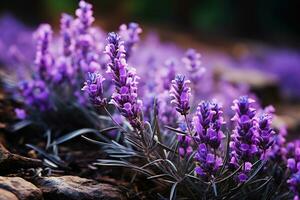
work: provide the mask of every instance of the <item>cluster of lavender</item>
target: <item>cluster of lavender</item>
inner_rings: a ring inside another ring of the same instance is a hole
[[[271,121],[272,117],[270,113],[264,112],[257,114],[254,105],[254,100],[246,96],[243,96],[234,101],[234,105],[232,107],[236,115],[232,119],[235,124],[230,145],[230,162],[228,166],[229,169],[236,170],[241,166],[243,166],[237,177],[237,182],[244,182],[247,180],[252,168],[253,163],[259,159],[268,159],[266,154],[271,148],[275,139],[275,133],[271,127]],[[195,157],[197,164],[195,171],[198,175],[206,179],[214,178],[214,177],[222,165],[222,151],[219,151],[222,140],[225,137],[222,130],[222,126],[225,122],[222,116],[223,112],[221,106],[214,102],[207,102],[203,101],[198,105],[196,114],[193,118],[194,133],[189,132],[189,136],[193,136],[197,150]],[[184,80],[184,77],[179,75],[172,82],[171,96],[178,112],[186,117],[190,108],[189,102],[190,88],[185,83],[190,82]],[[181,151],[186,152],[190,147],[185,146],[192,142],[185,142],[187,136],[180,136],[179,138],[180,144],[186,144],[181,146]],[[187,127],[189,123],[187,119]]]
[[[111,109],[107,109],[108,104],[114,105],[120,114],[115,113],[109,116],[120,125],[126,119],[132,127],[127,134],[137,133],[127,141],[137,148],[141,148],[142,157],[147,158],[150,167],[154,162],[157,167],[163,161],[167,161],[166,165],[161,165],[162,173],[174,178],[165,182],[174,182],[182,184],[190,172],[179,168],[184,165],[175,161],[193,160],[186,169],[191,166],[197,180],[201,179],[206,183],[222,182],[222,176],[233,177],[233,182],[241,185],[247,182],[253,173],[256,161],[270,162],[287,167],[290,173],[287,183],[295,198],[299,199],[300,175],[300,146],[298,141],[285,145],[284,130],[277,134],[272,127],[272,113],[269,109],[261,110],[256,107],[253,99],[243,96],[233,102],[233,131],[230,123],[225,126],[225,120],[230,114],[227,110],[233,99],[237,95],[248,91],[236,87],[221,79],[216,81],[212,69],[205,70],[201,67],[200,54],[190,48],[181,60],[186,68],[181,68],[178,60],[169,58],[173,56],[181,58],[184,53],[176,48],[163,45],[150,38],[134,55],[133,51],[139,39],[139,35],[142,31],[136,23],[120,26],[119,33],[109,33],[106,41],[102,31],[92,26],[94,21],[92,5],[81,0],[75,14],[75,18],[66,14],[62,14],[60,37],[54,39],[50,25],[46,24],[41,25],[34,35],[36,42],[36,47],[33,76],[20,84],[21,93],[26,105],[42,112],[52,109],[56,109],[54,98],[67,103],[79,103],[83,106],[87,105],[87,98],[95,107],[102,108],[109,113]],[[174,156],[170,156],[174,150],[168,146],[174,137],[169,133],[177,129],[178,136]],[[27,116],[24,110],[16,109],[17,114],[21,120]],[[228,152],[225,152],[226,144],[225,129],[231,137],[228,146]],[[195,110],[197,100],[195,96],[206,100],[200,102]],[[214,98],[223,103],[224,107],[214,101],[206,101]],[[162,125],[170,125],[175,128],[166,130]],[[136,69],[129,66],[136,66],[142,78],[137,75]],[[151,178],[163,177],[154,174]],[[159,120],[150,123],[154,117]],[[190,76],[179,75],[187,72]],[[126,128],[122,127],[122,131],[127,132]],[[107,93],[113,91],[109,98]],[[175,109],[170,106],[169,102],[174,105]],[[191,95],[192,89],[196,96]],[[159,134],[161,129],[163,134]],[[186,159],[188,157],[195,159]]]
[[[85,72],[100,68],[100,64],[101,58],[99,58],[98,53],[102,51],[100,40],[93,35],[102,35],[99,30],[95,31],[91,26],[94,19],[92,15],[92,6],[84,1],[79,1],[79,7],[76,11],[77,18],[74,19],[72,16],[65,14],[62,15],[61,20],[61,38],[57,39],[53,39],[53,32],[49,24],[42,24],[33,35],[36,42],[36,49],[34,66],[32,70],[33,76],[21,83],[20,90],[25,103],[30,108],[35,108],[38,110],[44,111],[55,108],[54,97],[53,96],[64,94],[62,98],[64,102],[76,101],[79,94],[78,90],[85,77]],[[80,98],[77,102],[84,103],[84,98]]]

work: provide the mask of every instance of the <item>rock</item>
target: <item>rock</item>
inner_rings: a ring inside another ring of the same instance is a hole
[[[0,200],[20,200],[16,197],[17,196],[12,193],[6,190],[2,189],[0,189]]]
[[[94,180],[82,178],[75,176],[63,176],[59,177],[43,177],[35,180],[34,184],[42,190],[45,200],[67,200],[65,199],[72,200],[121,200],[126,199],[120,192],[117,187],[107,184],[98,183]]]
[[[36,187],[36,186],[20,177],[1,177],[0,175],[0,188],[8,191],[12,193],[20,200],[42,200],[43,198],[41,190]]]

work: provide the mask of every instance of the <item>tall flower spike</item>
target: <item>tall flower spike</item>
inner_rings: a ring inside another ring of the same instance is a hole
[[[170,83],[176,75],[175,65],[175,61],[173,59],[169,59],[165,61],[165,66],[167,70],[167,72],[164,78],[163,79],[163,88],[166,90],[170,90]]]
[[[119,29],[119,33],[121,37],[125,44],[126,55],[126,59],[128,59],[130,56],[134,47],[134,45],[140,41],[140,37],[139,36],[142,32],[142,30],[137,23],[132,23],[134,22],[130,23],[129,22],[128,27],[126,24],[122,24]]]
[[[233,131],[232,141],[230,142],[231,152],[231,156],[230,166],[235,167],[243,163],[243,169],[238,175],[238,182],[245,182],[248,178],[248,174],[251,169],[252,165],[251,163],[256,155],[258,155],[257,138],[256,139],[257,131],[255,125],[255,118],[256,110],[253,105],[254,100],[245,96],[243,96],[238,99],[234,100],[234,104],[231,108],[235,111],[235,115],[232,120],[235,122],[235,127]]]
[[[52,33],[53,33],[50,25],[48,24],[41,24],[35,33],[34,36],[37,42],[36,47],[36,53],[35,62],[40,79],[47,80],[51,77],[49,77],[49,73],[54,61],[52,56],[50,53],[49,48],[49,44],[52,38]]]
[[[246,96],[242,96],[237,100],[234,101],[234,106],[232,107],[233,109],[236,113],[234,117],[233,116],[233,120],[236,123],[234,131],[232,147],[233,147],[233,151],[237,154],[238,158],[244,161],[251,161],[252,158],[258,153],[258,149],[256,143],[257,138],[256,137],[257,131],[256,133],[256,128],[254,122],[254,118],[256,111],[254,107],[253,106],[254,100]]]
[[[107,99],[102,97],[104,92],[103,89],[103,82],[105,79],[100,73],[96,72],[93,73],[88,73],[88,78],[84,84],[84,86],[82,89],[83,91],[87,91],[88,94],[91,102],[96,106],[102,106],[106,105],[107,101]]]
[[[185,54],[185,56],[182,60],[188,70],[189,71],[191,72],[195,72],[199,70],[201,65],[201,59],[200,61],[201,55],[194,49],[188,49]]]
[[[78,28],[80,34],[84,34],[87,33],[89,27],[91,26],[94,21],[95,20],[93,16],[92,5],[83,0],[81,0],[79,3],[79,7],[76,11],[75,13],[78,19],[77,22],[79,27]]]
[[[72,28],[73,17],[67,14],[62,14],[60,22],[61,24],[60,29],[61,27],[61,35],[63,39],[63,53],[66,57],[70,55],[72,51],[71,47],[72,43],[72,31],[71,26]]]
[[[191,76],[191,81],[192,79],[193,84],[196,84],[199,79],[204,72],[205,72],[205,68],[203,67],[201,67],[201,63],[202,63],[200,59],[201,57],[200,53],[199,53],[194,49],[188,49],[185,54],[185,55],[182,59],[182,61],[185,65],[186,69],[187,69]]]
[[[216,103],[203,101],[198,105],[196,114],[193,118],[193,123],[196,134],[195,138],[198,142],[207,144],[208,145],[212,148],[214,149],[218,149],[221,143],[221,141],[224,136],[223,132],[221,131],[221,127],[224,123],[224,121],[222,115],[222,108]]]
[[[115,90],[112,96],[111,103],[115,105],[124,117],[126,117],[130,123],[134,128],[139,128],[141,125],[140,120],[142,109],[142,101],[138,99],[137,90],[138,81],[139,77],[137,76],[134,68],[129,69],[125,57],[125,51],[123,43],[120,39],[119,35],[115,33],[109,33],[107,38],[108,43],[105,49],[105,53],[110,57],[110,61],[107,65],[107,73],[110,74],[115,85]]]
[[[176,110],[182,115],[187,115],[189,111],[190,107],[190,102],[191,90],[189,86],[188,88],[188,84],[191,82],[189,80],[185,80],[185,77],[186,76],[178,74],[180,75],[176,75],[175,79],[170,83],[172,83],[170,91],[170,95],[172,99],[171,102],[173,104],[176,106]]]
[[[267,113],[263,113],[258,119],[258,144],[263,154],[265,154],[267,149],[269,149],[272,145],[274,141],[274,137],[275,133],[271,127],[272,119],[271,115]]]

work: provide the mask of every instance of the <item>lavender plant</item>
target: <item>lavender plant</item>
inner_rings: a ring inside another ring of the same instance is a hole
[[[233,130],[225,126],[222,108],[217,102],[201,102],[198,107],[192,125],[190,119],[191,110],[190,103],[191,90],[188,85],[189,81],[182,75],[175,76],[171,83],[170,96],[175,110],[180,114],[178,118],[181,122],[178,129],[168,126],[164,127],[173,133],[174,137],[162,137],[164,131],[160,127],[158,112],[155,112],[157,108],[154,103],[154,117],[150,122],[142,118],[142,109],[135,109],[140,107],[141,103],[138,103],[138,88],[136,80],[136,69],[129,68],[135,73],[130,73],[126,60],[126,51],[120,37],[114,33],[110,33],[108,37],[108,43],[105,51],[111,58],[108,64],[108,71],[112,76],[112,80],[115,85],[115,91],[111,97],[113,104],[131,125],[123,127],[116,123],[125,138],[121,143],[112,142],[106,143],[101,143],[103,150],[114,159],[110,160],[100,159],[94,165],[127,167],[147,176],[147,178],[165,187],[171,187],[169,198],[187,197],[193,199],[237,199],[266,198],[284,196],[291,196],[287,188],[276,182],[278,170],[277,168],[269,172],[268,169],[272,167],[271,155],[276,152],[275,131],[270,127],[272,118],[269,113],[257,112],[254,106],[254,100],[246,96],[241,97],[233,102],[232,108],[235,113],[233,120],[235,124]],[[288,182],[292,187],[297,184],[294,175]],[[285,166],[284,162],[276,162],[276,166]],[[281,192],[273,195],[276,189]],[[123,92],[121,87],[126,87]],[[226,138],[223,131],[227,132]],[[135,156],[139,161],[133,159]],[[108,110],[103,105],[103,109]],[[292,189],[296,195],[295,189]]]
[[[91,4],[81,0],[74,17],[66,14],[62,15],[60,34],[59,38],[53,38],[51,27],[46,24],[41,25],[35,34],[36,46],[35,59],[32,65],[32,76],[26,78],[20,85],[20,98],[25,104],[25,110],[17,108],[16,113],[19,119],[38,122],[44,126],[47,131],[48,140],[48,148],[55,146],[87,132],[94,132],[102,141],[96,141],[84,135],[85,139],[98,144],[111,159],[99,159],[94,166],[116,166],[129,168],[135,171],[132,181],[141,174],[149,181],[158,185],[163,189],[153,191],[157,198],[181,199],[299,199],[299,142],[285,144],[284,131],[277,132],[272,126],[272,113],[267,109],[263,110],[254,105],[254,100],[245,95],[233,101],[232,112],[229,107],[234,96],[249,91],[239,89],[222,79],[216,80],[212,69],[205,70],[201,67],[200,54],[193,50],[189,49],[181,60],[183,52],[177,48],[162,44],[152,39],[138,45],[141,28],[135,23],[120,26],[119,33],[109,33],[106,42],[102,31],[92,26],[94,19]],[[48,133],[54,131],[60,133],[66,130],[76,130],[53,140]],[[110,140],[102,134],[106,132],[121,134],[120,140]],[[227,119],[233,115],[233,128]],[[220,101],[210,100],[216,97]],[[180,75],[189,72],[188,76]],[[66,124],[72,125],[66,129]],[[68,124],[65,120],[73,121]],[[168,59],[172,56],[176,59]],[[59,159],[55,164],[59,165]]]

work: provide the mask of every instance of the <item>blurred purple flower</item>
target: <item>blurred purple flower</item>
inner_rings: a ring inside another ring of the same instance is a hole
[[[48,24],[43,24],[41,25],[40,25],[36,32],[35,31],[34,38],[35,38],[37,43],[36,46],[36,53],[35,62],[37,69],[39,77],[44,80],[48,80],[51,78],[50,75],[50,71],[54,63],[53,57],[52,56],[49,50],[49,44],[52,38],[52,33],[53,33],[50,25]]]
[[[140,41],[140,37],[139,36],[142,32],[142,30],[137,23],[132,22],[128,24],[128,27],[126,24],[122,24],[119,29],[119,34],[124,42],[125,49],[126,53],[126,58],[128,61],[128,59],[132,53],[134,46]]]
[[[29,81],[21,83],[20,87],[25,103],[30,106],[37,108],[43,111],[44,111],[50,108],[49,96],[49,92],[47,87],[44,81],[40,80],[32,80],[30,81]]]
[[[95,20],[93,16],[92,5],[83,0],[80,0],[79,4],[79,8],[77,9],[75,13],[77,17],[76,22],[78,26],[78,30],[80,34],[86,34],[88,30],[91,26],[94,21]]]
[[[16,108],[14,110],[17,118],[22,120],[26,118],[27,116],[26,111],[24,109]]]
[[[72,27],[73,17],[67,14],[62,14],[60,24],[61,22],[61,27],[60,25],[61,31],[61,36],[63,40],[63,55],[66,57],[70,56],[70,55],[72,52],[72,32]]]

